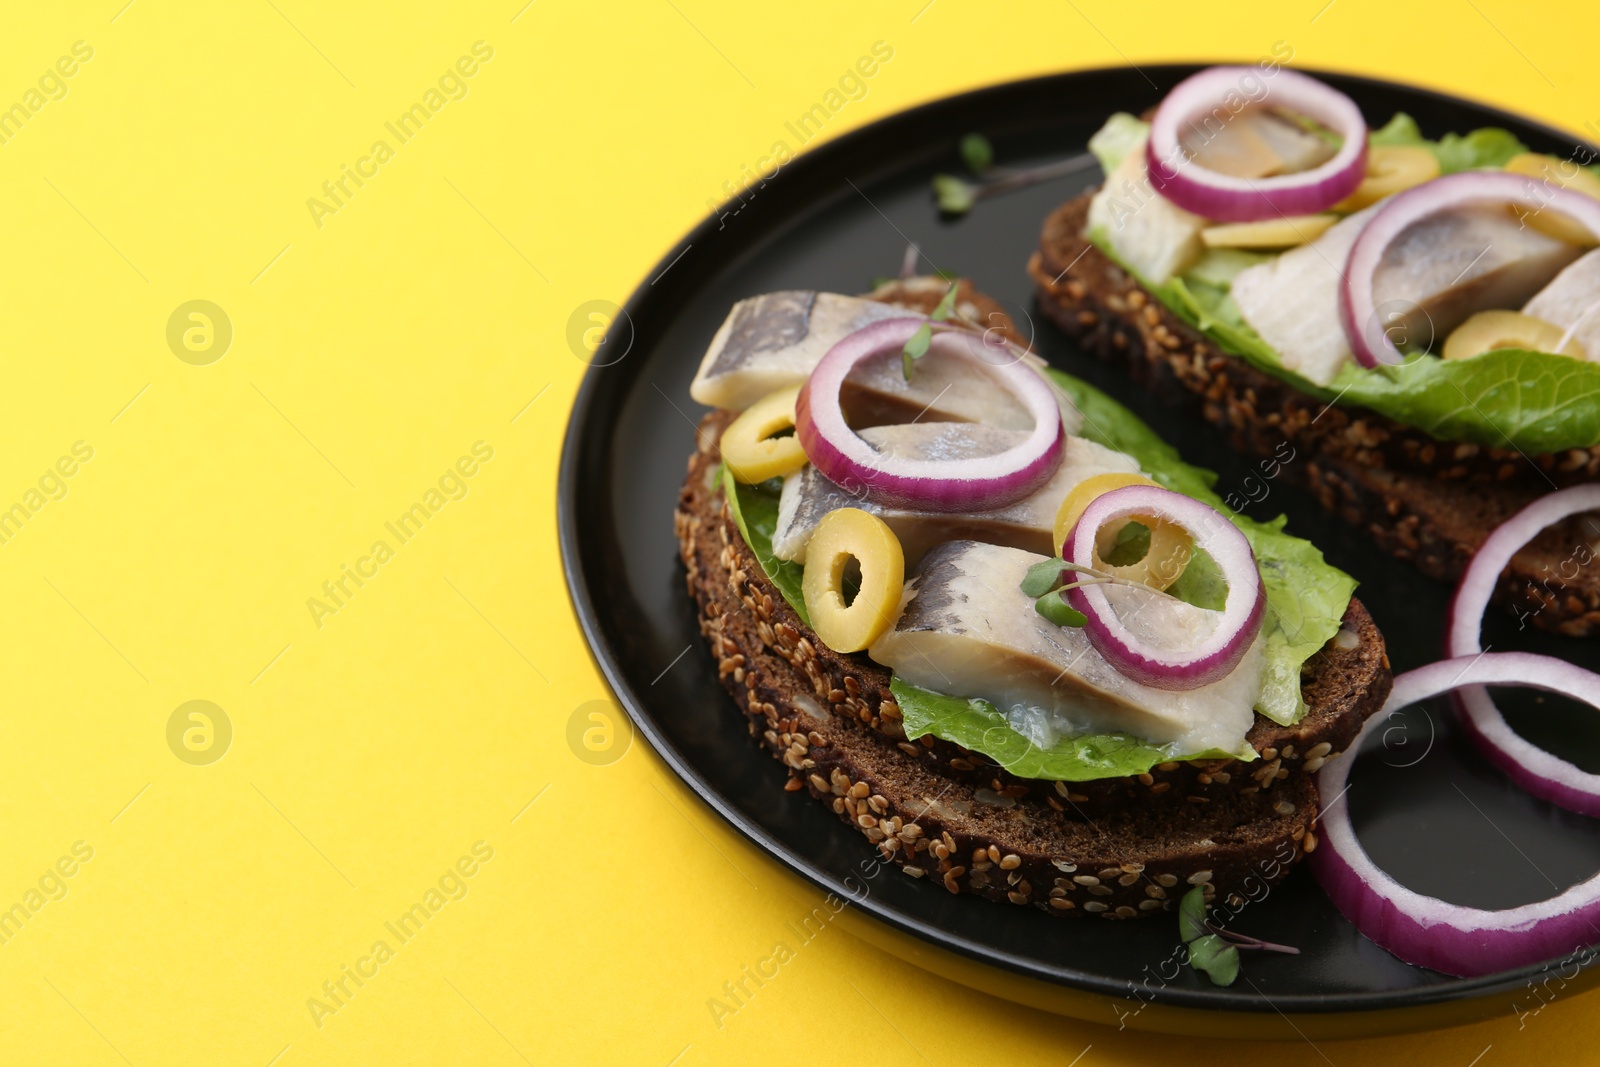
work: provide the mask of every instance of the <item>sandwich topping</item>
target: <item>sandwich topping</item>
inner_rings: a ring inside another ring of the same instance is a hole
[[[1220,67],[1197,74],[1174,89],[1147,124],[1128,114],[1114,115],[1090,142],[1107,176],[1090,203],[1086,236],[1172,311],[1233,355],[1330,403],[1366,407],[1440,439],[1546,454],[1600,443],[1600,170],[1532,153],[1504,130],[1481,130],[1429,142],[1406,115],[1369,131],[1355,105],[1336,90],[1291,70]]]
[[[1174,759],[1257,758],[1245,738],[1258,712],[1290,724],[1305,712],[1298,685],[1301,664],[1336,633],[1354,585],[1306,543],[1224,509],[1204,473],[1187,466],[1126,411],[1077,380],[1047,370],[1003,336],[896,310],[887,316],[831,294],[790,292],[740,302],[716,336],[690,391],[705,403],[748,404],[723,434],[723,487],[730,511],[761,566],[819,640],[837,653],[863,653],[890,670],[907,738],[937,734],[1016,769],[1072,780],[1119,777]]]

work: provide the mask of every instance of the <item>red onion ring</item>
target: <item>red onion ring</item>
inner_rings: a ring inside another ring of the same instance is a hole
[[[1308,171],[1252,180],[1211,171],[1195,163],[1180,141],[1181,128],[1220,108],[1234,114],[1224,101],[1231,94],[1239,96],[1246,77],[1261,81],[1262,75],[1255,67],[1214,67],[1198,73],[1178,84],[1160,104],[1153,119],[1146,150],[1148,172],[1153,186],[1175,205],[1207,219],[1238,222],[1315,213],[1327,209],[1350,195],[1366,176],[1367,127],[1359,108],[1349,97],[1307,75],[1281,68],[1272,76],[1267,94],[1283,107],[1321,122],[1344,138],[1339,151],[1325,163]]]
[[[1366,367],[1403,363],[1405,358],[1378,319],[1373,290],[1374,276],[1389,245],[1413,223],[1443,210],[1486,202],[1526,208],[1535,213],[1548,209],[1571,217],[1600,238],[1600,202],[1570,189],[1534,181],[1525,176],[1503,171],[1463,171],[1429,181],[1394,195],[1369,218],[1353,245],[1346,263],[1340,301],[1341,322],[1350,345],[1359,362]]]
[[[1341,803],[1354,753],[1391,711],[1463,686],[1490,684],[1524,685],[1560,693],[1594,704],[1600,697],[1600,677],[1564,661],[1529,653],[1485,653],[1478,656],[1440,661],[1398,676],[1383,712],[1369,719],[1342,759],[1331,760],[1318,773],[1318,790],[1335,801],[1321,813],[1322,844],[1308,859],[1322,887],[1341,912],[1367,937],[1406,962],[1462,977],[1474,977],[1562,957],[1580,946],[1594,943],[1600,916],[1600,873],[1548,900],[1500,911],[1489,911],[1452,904],[1407,889],[1372,863],[1354,834],[1347,803]]]
[[[1578,513],[1600,509],[1600,483],[1576,486],[1538,498],[1495,530],[1478,549],[1458,585],[1447,622],[1445,651],[1451,657],[1471,656],[1480,653],[1481,621],[1498,579],[1514,555],[1546,527]],[[1523,739],[1510,728],[1487,690],[1479,686],[1461,688],[1454,696],[1465,731],[1482,753],[1523,790],[1569,810],[1592,817],[1600,815],[1600,775],[1589,773]],[[1600,691],[1600,678],[1591,674],[1591,697]]]
[[[838,341],[821,360],[802,388],[797,401],[795,431],[809,460],[825,477],[879,505],[942,512],[967,512],[1002,508],[1021,500],[1043,487],[1055,473],[1065,452],[1065,433],[1056,395],[1047,381],[1023,361],[1009,357],[999,365],[984,357],[987,346],[983,336],[961,330],[935,328],[930,348],[949,356],[971,359],[1017,397],[1033,416],[1034,428],[1026,440],[999,454],[958,460],[921,460],[900,458],[877,451],[847,426],[840,404],[840,390],[847,376],[863,359],[898,350],[929,320],[918,318],[896,318],[877,322]]]
[[[1113,609],[1102,585],[1084,585],[1067,591],[1068,602],[1086,617],[1085,632],[1094,648],[1122,674],[1142,684],[1168,690],[1193,689],[1229,675],[1258,635],[1263,624],[1266,596],[1251,546],[1241,531],[1216,509],[1182,494],[1155,486],[1134,485],[1106,492],[1090,503],[1064,541],[1062,558],[1081,566],[1094,567],[1096,534],[1108,523],[1140,515],[1154,516],[1183,527],[1219,566],[1229,592],[1217,626],[1207,638],[1183,649],[1160,648],[1134,635]]]

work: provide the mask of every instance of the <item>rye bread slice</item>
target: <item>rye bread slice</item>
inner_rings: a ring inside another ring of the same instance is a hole
[[[1553,487],[1600,479],[1600,447],[1528,457],[1514,451],[1441,441],[1364,408],[1327,404],[1225,352],[1163,306],[1083,235],[1092,190],[1059,207],[1045,222],[1039,248],[1028,264],[1042,311],[1091,355],[1128,365],[1135,379],[1166,399],[1198,408],[1207,420],[1227,430],[1235,448],[1265,458],[1278,458],[1286,441],[1297,458],[1280,466],[1280,476],[1312,490],[1325,507],[1366,530],[1382,548],[1439,580],[1455,581],[1485,538],[1504,520]],[[1516,557],[1498,584],[1494,603],[1543,629],[1576,637],[1600,633],[1600,570],[1584,566],[1600,533],[1600,517],[1590,514],[1547,529]]]
[[[1193,885],[1204,885],[1207,898],[1242,904],[1242,893],[1280,880],[1301,857],[1315,848],[1316,789],[1312,775],[1296,775],[1271,792],[1234,788],[1205,803],[1113,807],[1090,817],[1079,804],[991,789],[924,756],[919,746],[893,739],[872,724],[886,722],[887,675],[871,676],[865,656],[831,693],[833,665],[820,665],[827,650],[810,639],[762,574],[738,533],[712,477],[718,461],[713,435],[702,434],[702,449],[692,457],[674,520],[689,593],[697,603],[700,627],[718,661],[721,681],[749,720],[750,731],[789,769],[788,792],[809,791],[911,877],[931,879],[953,893],[968,893],[1058,914],[1129,918],[1166,911]]]

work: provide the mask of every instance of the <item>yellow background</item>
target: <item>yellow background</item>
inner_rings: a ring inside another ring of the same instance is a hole
[[[1198,1065],[1317,1055],[1301,1044],[1266,1048],[1122,1033],[1021,1008],[919,972],[831,927],[719,1029],[705,1004],[815,903],[808,891],[732,837],[638,744],[608,765],[580,761],[566,740],[573,710],[606,695],[570,613],[555,546],[555,480],[561,431],[583,367],[564,339],[571,312],[590,299],[622,300],[716,197],[878,39],[896,52],[828,134],[970,86],[1066,68],[1187,58],[1257,58],[1283,39],[1301,63],[1392,76],[1510,107],[1577,132],[1600,116],[1592,5],[1470,0],[1423,5],[1357,0],[1234,3],[1207,13],[1194,3],[1029,3],[905,0],[773,6],[718,0],[513,0],[423,5],[109,0],[7,7],[0,30],[0,106],[19,99],[80,39],[94,54],[0,149],[6,240],[0,270],[0,508],[19,502],[78,440],[94,454],[0,549],[0,908],[20,901],[79,840],[94,852],[0,949],[0,1062],[93,1064],[700,1063],[1137,1063],[1170,1056]],[[1535,1017],[1362,1045],[1320,1043],[1330,1063],[1576,1062],[1589,1043],[1582,1003],[1559,1000]],[[386,134],[384,129],[480,39],[494,51],[452,100],[318,228],[305,202]],[[402,913],[480,840],[494,850],[454,899],[318,1027],[307,1006]],[[172,310],[197,298],[224,308],[235,334],[223,359],[200,367],[176,358],[165,337]],[[223,759],[196,767],[168,748],[168,717],[190,699],[215,702],[235,733]],[[494,454],[406,545],[384,530],[481,440]],[[305,603],[382,538],[396,554],[319,626]]]

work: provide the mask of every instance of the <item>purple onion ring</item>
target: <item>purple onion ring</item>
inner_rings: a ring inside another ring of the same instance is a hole
[[[1140,639],[1126,626],[1099,585],[1083,585],[1066,592],[1071,605],[1086,616],[1085,632],[1095,649],[1122,674],[1142,684],[1168,690],[1193,689],[1229,675],[1261,631],[1267,597],[1248,538],[1218,510],[1182,494],[1155,486],[1136,485],[1105,492],[1090,503],[1064,541],[1062,558],[1081,566],[1094,567],[1097,533],[1109,523],[1150,515],[1183,527],[1217,564],[1227,585],[1227,599],[1216,626],[1208,637],[1185,648],[1158,647]]]
[[[1318,792],[1335,800],[1320,813],[1322,844],[1308,858],[1317,878],[1334,904],[1365,936],[1408,963],[1463,977],[1475,977],[1558,958],[1596,941],[1600,917],[1600,873],[1547,900],[1497,912],[1456,905],[1409,890],[1374,864],[1355,836],[1344,794],[1352,757],[1366,737],[1379,729],[1390,711],[1466,686],[1522,685],[1560,693],[1593,704],[1600,698],[1600,677],[1564,661],[1529,653],[1485,653],[1475,656],[1440,661],[1398,676],[1383,711],[1369,719],[1343,758],[1331,760],[1318,772]]]
[[[1347,96],[1307,75],[1281,68],[1269,76],[1254,67],[1210,67],[1176,85],[1156,110],[1146,148],[1148,173],[1153,187],[1176,206],[1208,219],[1241,222],[1315,213],[1328,209],[1353,193],[1366,176],[1367,127],[1359,108]],[[1247,77],[1258,83],[1270,77],[1263,100],[1319,121],[1344,138],[1336,154],[1320,166],[1298,173],[1251,179],[1211,171],[1195,163],[1181,141],[1182,130],[1197,119],[1225,109],[1229,120],[1240,109],[1230,105],[1230,95],[1251,103],[1243,90]]]
[[[841,339],[821,359],[802,388],[797,401],[795,431],[809,460],[825,477],[881,506],[940,512],[972,512],[1004,508],[1043,488],[1058,468],[1065,450],[1065,433],[1056,396],[1050,384],[1024,361],[1009,357],[1000,366],[983,356],[993,347],[981,334],[935,326],[929,354],[968,360],[1018,398],[1034,419],[1034,428],[1022,442],[999,454],[965,459],[908,459],[877,451],[846,424],[839,395],[847,375],[865,359],[899,350],[929,319],[897,318],[877,322]]]

